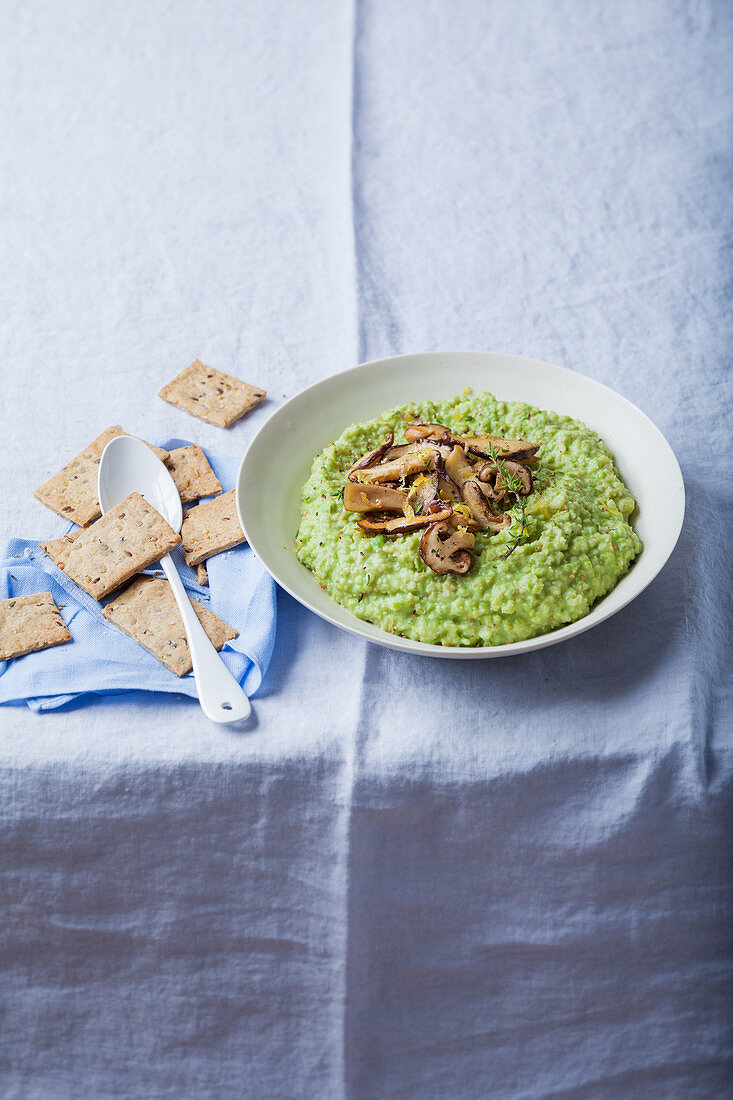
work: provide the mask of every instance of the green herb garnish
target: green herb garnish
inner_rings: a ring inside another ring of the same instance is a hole
[[[522,483],[519,476],[507,470],[506,466],[499,456],[496,449],[492,445],[488,449],[490,460],[497,468],[508,493],[514,496],[520,508],[520,529],[514,541],[505,554],[502,555],[501,560],[505,560],[514,552],[521,541],[526,531],[526,520],[525,501],[522,492]]]

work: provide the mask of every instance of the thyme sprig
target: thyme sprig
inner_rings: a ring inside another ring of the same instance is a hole
[[[499,456],[497,450],[493,445],[488,445],[487,450],[490,461],[497,467],[506,486],[508,491],[514,495],[518,500],[521,495],[522,483],[518,475],[512,473],[507,470],[505,464]]]
[[[521,541],[526,531],[526,518],[525,503],[522,497],[519,501],[521,516],[520,529],[514,541],[505,554],[503,554],[501,560],[506,560],[515,550]]]
[[[505,554],[501,555],[501,560],[505,560],[514,552],[521,541],[526,531],[526,517],[525,502],[522,493],[522,483],[520,478],[506,469],[504,462],[500,458],[496,449],[491,444],[487,449],[490,460],[497,468],[508,493],[512,494],[515,498],[515,502],[520,508],[520,529],[514,541]]]

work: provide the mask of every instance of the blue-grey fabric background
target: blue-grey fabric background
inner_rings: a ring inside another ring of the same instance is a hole
[[[0,1094],[12,1100],[234,1098],[382,1100],[720,1098],[730,1085],[731,730],[728,634],[730,586],[731,141],[733,6],[723,0],[308,0],[183,0],[179,3],[10,0],[0,9],[1,538],[54,536],[62,523],[33,499],[31,490],[109,423],[148,437],[187,436],[236,458],[283,396],[362,359],[428,348],[488,348],[557,361],[609,384],[638,404],[666,433],[682,464],[689,506],[679,547],[658,579],[623,613],[571,642],[519,658],[465,664],[415,659],[358,642],[280,597],[276,651],[255,703],[257,725],[243,734],[210,726],[192,700],[129,695],[58,713],[0,709],[1,979]],[[226,434],[161,402],[155,391],[194,356],[267,388],[269,400]]]

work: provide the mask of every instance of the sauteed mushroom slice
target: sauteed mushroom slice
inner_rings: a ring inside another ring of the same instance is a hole
[[[411,453],[418,449],[421,443],[409,443],[394,445],[382,456],[382,461],[386,463],[402,458],[406,454]]]
[[[446,473],[459,490],[461,499],[465,503],[474,519],[482,530],[489,529],[493,518],[483,486],[476,475],[476,470],[469,462],[462,446],[456,445],[445,461],[445,469]]]
[[[388,518],[393,518],[385,514],[373,515],[360,519],[357,524],[360,530],[371,534],[382,533],[384,530],[384,525]]]
[[[357,479],[365,484],[398,481],[418,473],[436,469],[438,460],[441,456],[437,448],[428,444],[393,461],[360,471]]]
[[[508,513],[497,515],[490,513],[490,518],[486,529],[491,531],[493,533],[498,533],[511,525],[512,519],[511,515]]]
[[[498,482],[499,472],[498,468],[493,462],[489,461],[477,465],[476,470],[476,475],[481,483],[481,488],[487,499],[493,503],[499,503],[506,495],[506,489],[501,487]]]
[[[445,474],[439,474],[438,485],[439,493],[441,493],[450,500],[457,502],[461,500],[460,492],[454,482]]]
[[[521,483],[521,495],[527,495],[532,491],[533,481],[532,473],[529,467],[525,464],[521,462],[513,460],[502,460],[502,465],[508,474],[516,476]],[[496,483],[497,488],[503,488],[504,480],[500,473]]]
[[[460,440],[463,447],[470,452],[480,457],[491,459],[493,453],[503,459],[507,458],[520,459],[533,457],[539,449],[539,445],[523,440],[513,440],[487,435],[488,436],[464,438]]]
[[[420,516],[428,507],[434,503],[443,504],[437,500],[439,479],[437,471],[426,475],[418,475],[411,486],[407,495],[407,501],[415,514]]]
[[[405,533],[425,526],[437,521],[443,521],[448,519],[451,515],[451,509],[445,506],[440,512],[429,512],[423,515],[415,516],[414,518],[400,517],[386,521],[385,526],[385,533],[390,534]]]
[[[476,533],[480,532],[482,528],[472,517],[468,517],[461,512],[459,512],[454,509],[451,515],[446,521],[453,527]]]
[[[482,490],[481,483],[475,478],[470,478],[463,483],[462,490],[462,496],[473,517],[483,531],[490,529],[492,521],[495,518],[489,507],[487,499]]]
[[[403,458],[407,454],[412,453],[423,448],[427,445],[435,447],[442,455],[447,456],[451,449],[453,443],[448,443],[441,441],[436,441],[429,439],[423,439],[393,446],[383,456],[382,461],[386,463],[394,460]]]
[[[348,477],[351,481],[355,480],[353,475],[358,471],[372,466],[381,461],[386,453],[390,450],[394,441],[394,435],[391,433],[387,435],[384,443],[379,447],[364,455],[351,466],[348,472]]]
[[[420,554],[424,562],[437,574],[455,573],[464,574],[469,571],[473,563],[473,558],[470,552],[475,543],[474,535],[464,530],[455,530],[445,521],[434,523],[425,530],[420,542]]]
[[[463,448],[460,444],[455,444],[448,456],[444,459],[445,472],[459,489],[460,489],[465,480],[474,476],[474,470]]]
[[[408,442],[426,439],[437,441],[446,441],[453,440],[450,431],[446,426],[438,424],[431,424],[420,421],[416,421],[408,425],[405,431],[405,437]]]
[[[451,514],[451,509],[447,507],[438,513],[431,513],[408,518],[404,516],[389,518],[384,516],[366,518],[359,521],[358,525],[360,529],[368,533],[380,533],[392,535],[406,533],[433,524],[438,521],[447,520]]]
[[[385,485],[367,485],[348,481],[344,487],[343,498],[346,511],[363,513],[376,511],[395,512],[402,512],[408,497],[407,493]]]
[[[492,505],[500,503],[507,496],[507,488],[502,482],[498,466],[492,460],[484,463],[479,462],[476,467],[476,475],[480,481],[482,490]]]

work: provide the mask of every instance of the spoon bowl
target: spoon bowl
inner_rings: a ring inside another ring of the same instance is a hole
[[[112,439],[105,448],[100,463],[98,478],[98,492],[101,510],[105,512],[135,491],[141,494],[166,520],[175,532],[179,532],[182,524],[182,507],[179,493],[168,469],[145,443],[131,436],[119,436]]]

